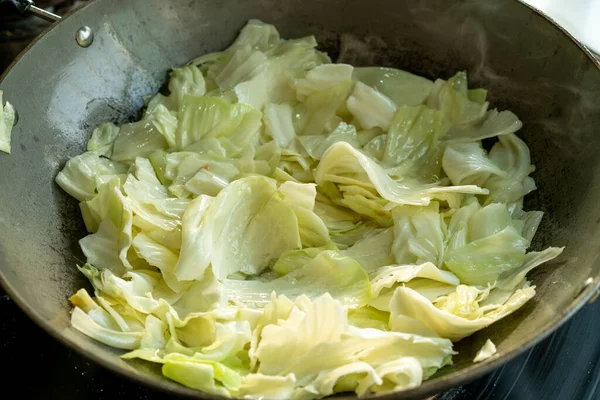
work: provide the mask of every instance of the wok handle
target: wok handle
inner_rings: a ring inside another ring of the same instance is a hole
[[[50,22],[55,22],[61,20],[61,16],[58,15],[36,6],[33,0],[0,0],[0,3],[5,2],[9,2],[15,5],[18,10],[24,13],[28,13],[35,16],[43,19]]]

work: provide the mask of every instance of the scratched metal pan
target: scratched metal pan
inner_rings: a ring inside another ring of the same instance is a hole
[[[457,343],[455,362],[418,388],[382,398],[422,398],[466,382],[491,371],[546,337],[595,295],[600,279],[600,66],[584,48],[551,21],[516,0],[285,0],[97,0],[53,26],[26,50],[3,77],[0,87],[19,114],[13,133],[13,154],[0,156],[0,276],[4,289],[37,324],[72,349],[112,370],[155,388],[198,398],[214,398],[168,381],[150,364],[121,361],[118,351],[91,340],[70,327],[68,296],[87,283],[74,266],[84,260],[76,242],[85,234],[77,203],[56,186],[53,179],[66,160],[82,152],[94,126],[106,120],[121,123],[136,117],[144,96],[158,91],[169,69],[203,53],[227,47],[247,20],[254,17],[276,25],[285,38],[313,34],[333,58],[357,65],[383,65],[405,69],[429,78],[448,77],[458,70],[467,69],[473,85],[488,88],[493,106],[514,111],[525,123],[520,133],[531,149],[538,188],[526,206],[546,212],[534,249],[550,245],[567,246],[561,258],[538,269],[531,276],[539,294],[519,311],[491,327]],[[488,337],[496,344],[500,355],[480,364],[472,364],[473,355]],[[95,39],[87,49],[78,45],[74,37],[81,26],[90,26]]]

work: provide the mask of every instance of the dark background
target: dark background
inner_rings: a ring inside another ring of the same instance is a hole
[[[600,399],[600,302],[586,306],[565,325],[543,342],[489,375],[464,386],[456,388],[438,396],[438,400],[496,399],[509,400],[533,399],[540,400],[585,400]],[[5,364],[1,378],[5,389],[10,385],[15,385],[21,397],[29,399],[102,399],[119,400],[161,399],[173,396],[147,388],[113,373],[87,360],[60,344],[33,323],[0,288],[0,359]],[[38,34],[47,27],[47,23],[31,17],[27,18],[15,12],[10,4],[0,4],[0,73],[4,70],[24,47]],[[61,15],[79,6],[82,2],[70,0],[38,0],[37,5],[50,8]]]

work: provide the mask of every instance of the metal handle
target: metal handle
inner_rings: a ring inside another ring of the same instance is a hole
[[[28,13],[35,16],[50,22],[55,22],[61,20],[61,16],[58,15],[36,6],[33,0],[0,0],[0,3],[5,2],[9,2],[13,4],[17,9],[23,13]]]

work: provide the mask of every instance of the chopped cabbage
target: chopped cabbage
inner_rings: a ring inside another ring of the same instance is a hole
[[[171,380],[212,395],[253,399],[315,399],[347,391],[362,396],[415,388],[453,360],[453,343],[513,313],[536,294],[527,273],[562,254],[563,247],[528,252],[544,213],[523,210],[523,198],[536,187],[528,147],[515,133],[523,124],[509,111],[488,110],[487,91],[469,88],[466,72],[434,82],[397,69],[336,64],[318,50],[314,36],[284,41],[274,26],[252,19],[228,49],[200,57],[170,73],[168,96],[159,94],[148,100],[141,120],[123,125],[101,124],[93,132],[84,153],[70,159],[56,177],[57,185],[77,200],[89,235],[79,241],[87,262],[79,268],[92,284],[93,293],[82,289],[72,296],[72,327],[95,340],[128,352],[121,357],[162,364],[162,373]],[[0,112],[0,150],[9,151],[14,112],[9,103]],[[476,361],[494,353],[489,343]],[[480,140],[490,139],[495,142],[488,153]]]
[[[10,154],[11,150],[11,134],[13,126],[15,122],[16,113],[14,107],[7,100],[6,105],[2,106],[3,102],[2,98],[3,96],[3,92],[4,91],[0,90],[0,151]]]
[[[473,362],[481,362],[493,356],[497,351],[495,344],[489,339],[487,339],[485,343],[482,347],[477,353],[474,359],[473,358]]]

